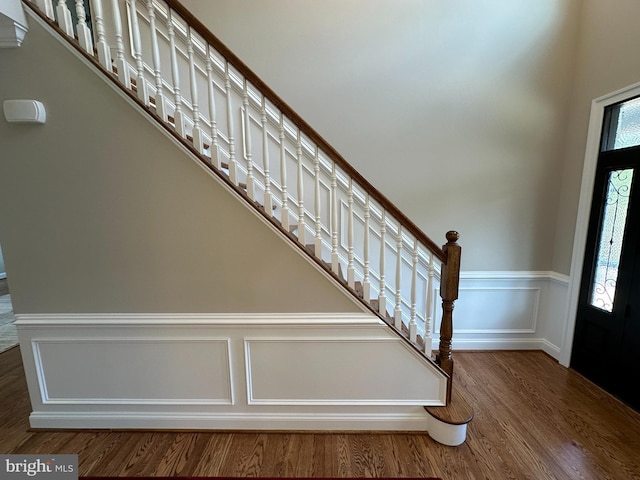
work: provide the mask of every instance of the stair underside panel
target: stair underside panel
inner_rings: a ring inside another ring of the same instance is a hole
[[[46,104],[48,121],[43,126],[0,124],[0,142],[4,151],[0,165],[0,202],[12,208],[0,210],[5,256],[11,271],[12,298],[17,312],[357,312],[363,309],[272,229],[157,128],[77,58],[33,20],[27,39],[20,49],[3,51],[0,87],[4,98],[35,98]]]

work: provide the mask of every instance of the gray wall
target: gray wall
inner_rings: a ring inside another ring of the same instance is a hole
[[[0,121],[0,144],[3,150],[0,165],[0,237],[11,272],[11,285],[14,308],[17,313],[128,312],[345,312],[360,310],[354,303],[239,202],[213,180],[202,169],[71,54],[33,22],[22,48],[0,51],[0,101],[10,98],[36,98],[46,105],[48,119],[46,125],[18,125]]]

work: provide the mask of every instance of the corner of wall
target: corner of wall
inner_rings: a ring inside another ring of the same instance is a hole
[[[454,331],[453,346],[455,350],[542,350],[558,360],[561,354],[566,321],[565,315],[569,277],[552,271],[507,271],[503,272],[478,271],[461,273],[460,295],[454,314]],[[441,317],[436,313],[434,338],[439,336],[438,328]]]

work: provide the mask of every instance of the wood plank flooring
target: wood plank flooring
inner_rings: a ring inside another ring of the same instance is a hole
[[[30,407],[18,347],[0,355],[0,453],[78,453],[80,475],[105,476],[181,476],[360,477],[414,477],[437,476],[445,480],[502,479],[613,479],[617,480],[640,479],[640,416],[571,370],[562,367],[542,352],[472,352],[455,354],[458,382],[475,409],[475,417],[469,427],[467,442],[459,447],[445,447],[434,442],[426,434],[406,433],[300,433],[236,432],[30,431],[28,425]]]

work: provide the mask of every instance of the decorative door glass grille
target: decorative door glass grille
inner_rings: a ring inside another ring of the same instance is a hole
[[[634,169],[612,170],[609,175],[606,197],[600,228],[596,260],[596,268],[591,288],[590,305],[608,312],[612,312],[615,298],[618,270],[622,249]]]

